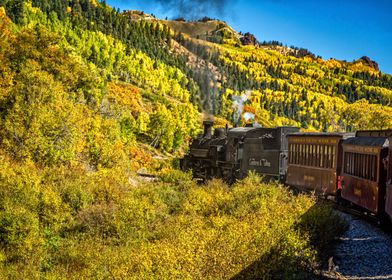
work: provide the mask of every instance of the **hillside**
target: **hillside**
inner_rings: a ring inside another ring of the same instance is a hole
[[[199,22],[165,21],[177,33],[174,38],[192,54],[185,57],[188,67],[195,69],[197,74],[190,72],[202,91],[195,93],[200,107],[207,111],[231,120],[233,115],[232,101],[234,96],[239,96],[246,90],[252,90],[251,96],[244,109],[256,115],[256,120],[266,126],[283,125],[296,125],[308,130],[333,131],[351,131],[359,129],[391,128],[390,116],[391,112],[390,103],[392,95],[392,76],[379,72],[377,63],[366,56],[352,62],[339,61],[334,59],[324,60],[310,53],[306,49],[282,46],[279,42],[265,43],[255,46],[241,46],[238,39],[239,34],[231,32],[214,40],[211,36],[203,36],[202,33],[213,34],[220,23],[216,21]],[[200,70],[200,63],[213,66]],[[193,54],[198,57],[196,63]],[[358,108],[366,108],[365,112]]]
[[[267,126],[287,124],[296,125],[308,130],[335,131],[350,131],[358,129],[391,127],[389,121],[392,78],[378,71],[378,67],[368,58],[361,58],[354,62],[345,62],[332,59],[323,60],[303,50],[284,47],[273,43],[256,46],[241,46],[239,39],[241,35],[222,22],[206,18],[196,22],[157,20],[146,14],[134,11],[121,14],[108,8],[102,9],[93,5],[74,5],[71,0],[71,6],[49,5],[44,1],[33,1],[32,4],[44,10],[58,10],[59,19],[65,18],[73,25],[93,31],[99,31],[123,43],[127,49],[133,48],[141,51],[154,61],[178,69],[184,76],[179,86],[189,93],[189,101],[203,111],[233,121],[232,96],[239,96],[246,90],[251,90],[252,94],[244,109],[256,115],[257,120]],[[98,60],[90,54],[98,51],[96,44],[81,55],[100,68],[106,68],[108,62],[102,57]],[[95,26],[83,19],[92,17],[92,9],[97,9],[102,14]],[[119,75],[119,69],[113,69],[112,75],[121,81],[128,82],[126,77]],[[364,106],[368,108],[367,113],[357,109]],[[114,55],[111,50],[107,50],[107,55]],[[139,86],[137,81],[134,86]]]
[[[295,125],[307,130],[334,131],[392,127],[392,77],[378,71],[375,63],[365,57],[351,63],[331,59],[326,61],[298,50],[272,44],[242,46],[239,35],[226,24],[216,20],[190,22],[161,20],[140,12],[119,12],[97,0],[0,0],[0,275],[11,279],[116,278],[179,278],[226,279],[237,275],[283,277],[294,274],[299,280],[314,273],[321,247],[329,244],[344,227],[328,207],[319,207],[315,198],[303,195],[296,196],[280,186],[260,184],[260,178],[252,176],[230,188],[221,181],[214,181],[205,186],[197,185],[189,176],[176,170],[178,159],[184,152],[190,139],[199,133],[203,118],[214,116],[218,125],[236,122],[245,123],[243,112],[253,113],[256,121],[266,126]],[[151,182],[138,178],[135,173],[140,170],[159,174],[158,180]],[[247,98],[241,112],[233,105],[240,95]],[[332,224],[336,226],[327,232],[323,229]]]
[[[236,32],[229,26],[225,23],[220,21],[207,18],[204,18],[199,21],[189,22],[181,20],[166,20],[161,22],[170,27],[174,32],[178,33],[182,33],[187,35],[194,39],[198,39],[216,43],[240,43],[239,38],[242,36]]]

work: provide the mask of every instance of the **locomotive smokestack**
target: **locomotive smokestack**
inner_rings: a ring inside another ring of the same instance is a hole
[[[214,122],[212,121],[204,121],[203,123],[204,127],[204,131],[203,138],[211,138],[212,136],[212,129]]]

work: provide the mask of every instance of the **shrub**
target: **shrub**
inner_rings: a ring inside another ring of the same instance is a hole
[[[0,241],[1,247],[5,250],[8,261],[24,261],[29,259],[34,251],[38,250],[42,244],[42,240],[40,236],[39,221],[39,216],[35,213],[31,213],[29,210],[22,207],[15,206],[3,205],[4,208],[0,211]]]
[[[325,254],[330,247],[336,237],[341,235],[345,230],[346,232],[348,226],[345,220],[341,219],[341,218],[333,209],[331,204],[324,201],[320,201],[313,205],[301,218],[296,227],[304,234],[310,237],[310,242],[322,255]]]
[[[315,198],[304,195],[295,195],[280,185],[260,183],[260,178],[253,174],[229,187],[220,180],[213,180],[204,185],[199,185],[192,179],[190,174],[168,169],[161,172],[159,181],[141,182],[122,169],[101,169],[95,172],[85,171],[81,168],[47,168],[43,171],[25,165],[20,166],[5,159],[1,164],[0,175],[6,183],[0,188],[2,205],[0,213],[0,272],[10,278],[21,278],[33,275],[37,278],[87,278],[102,279],[114,277],[136,279],[166,279],[175,278],[198,279],[221,279],[284,278],[302,279],[310,276],[316,265],[317,250],[323,250],[340,231],[330,226],[341,224],[327,205],[317,204]],[[129,182],[138,182],[137,186]]]
[[[193,183],[192,174],[191,172],[183,172],[178,170],[172,169],[163,169],[159,174],[159,176],[160,180],[166,183],[172,183],[178,185],[184,185],[191,184]]]

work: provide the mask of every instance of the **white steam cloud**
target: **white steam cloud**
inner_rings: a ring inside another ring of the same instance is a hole
[[[238,124],[242,114],[244,106],[244,103],[248,100],[251,95],[251,91],[249,90],[248,89],[245,93],[239,96],[232,96],[232,100],[233,102],[232,106],[234,110],[233,119],[234,124]]]
[[[243,116],[243,118],[244,118],[246,122],[248,122],[255,119],[255,115],[254,114],[249,112],[245,112]]]

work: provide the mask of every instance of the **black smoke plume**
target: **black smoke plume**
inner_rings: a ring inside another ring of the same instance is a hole
[[[164,10],[171,11],[175,17],[180,17],[191,20],[198,19],[204,16],[211,16],[215,15],[222,16],[228,11],[235,0],[155,0]]]

